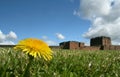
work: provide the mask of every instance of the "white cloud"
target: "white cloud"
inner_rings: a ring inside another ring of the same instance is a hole
[[[61,40],[65,39],[65,37],[60,33],[56,33],[57,38]]]
[[[43,41],[44,40],[47,40],[49,38],[46,36],[42,36]]]
[[[80,7],[78,11],[74,11],[74,14],[82,17],[88,19],[86,20],[90,20],[92,24],[91,25],[87,32],[83,34],[84,37],[89,38],[95,37],[98,36],[107,36],[112,38],[113,43],[118,44],[116,43],[120,44],[120,32],[119,34],[120,28],[120,0],[80,0]]]
[[[59,44],[54,41],[50,40],[46,40],[46,43],[50,46],[55,46]]]
[[[0,44],[14,44],[14,42],[13,41],[17,39],[17,34],[16,36],[15,32],[11,31],[7,34],[4,34],[0,29]]]
[[[111,7],[111,1],[109,0],[81,0],[80,3],[80,8],[78,12],[75,14],[83,16],[85,18],[90,19],[97,16],[108,15],[110,11]]]
[[[2,32],[0,29],[0,43],[3,42],[6,37]]]
[[[42,36],[42,39],[50,46],[54,46],[58,45],[55,41],[51,40],[46,36],[44,36],[46,35]]]
[[[8,39],[12,39],[10,40],[14,39],[12,40],[17,39],[17,35],[14,33],[16,32],[10,31],[9,34],[6,35],[7,40]]]
[[[49,39],[49,36],[48,38],[45,34],[43,37],[42,35],[42,39],[50,46],[58,46],[59,45],[58,41],[56,41]],[[57,38],[61,40],[65,39],[65,38],[61,33],[57,33],[55,34]]]

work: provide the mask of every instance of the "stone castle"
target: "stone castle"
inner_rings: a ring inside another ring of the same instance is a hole
[[[90,39],[90,46],[85,46],[85,44],[83,42],[73,41],[61,42],[59,45],[60,48],[65,49],[72,49],[85,50],[120,50],[120,45],[112,45],[111,42],[111,38],[110,37],[100,36],[102,37],[97,37]]]

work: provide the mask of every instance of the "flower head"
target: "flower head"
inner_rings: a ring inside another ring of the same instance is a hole
[[[52,58],[52,51],[46,43],[41,40],[33,38],[29,38],[19,41],[19,43],[13,48],[18,50],[19,50],[19,49],[23,51],[24,53],[25,51],[27,55],[28,54],[34,57],[35,59],[38,55],[41,59],[42,56],[45,60],[51,60]]]

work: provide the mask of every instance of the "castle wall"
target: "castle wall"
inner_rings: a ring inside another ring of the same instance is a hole
[[[101,46],[101,50],[120,50],[120,45],[108,45],[110,46],[104,45],[106,46]]]
[[[85,46],[83,42],[79,42],[79,47],[82,48]]]
[[[76,42],[73,41],[69,42],[70,46],[69,50],[70,49],[79,49],[79,42]]]
[[[67,41],[69,42],[64,42],[60,43],[60,48],[65,49],[80,49],[81,46],[81,48],[84,47],[84,43],[75,41]]]
[[[108,45],[103,45],[105,46],[101,46],[100,50],[110,50],[110,46]],[[112,47],[111,46],[111,48],[112,48]]]
[[[91,39],[90,42],[90,46],[84,46],[84,43],[81,42],[71,41],[61,43],[60,46],[64,49],[74,49],[87,50],[120,50],[120,45],[111,45],[111,39],[108,37],[102,36],[100,37],[96,37]]]
[[[60,46],[49,46],[50,48],[57,49],[61,49]]]
[[[120,50],[120,46],[118,45],[111,45],[110,47],[109,45],[109,50]]]
[[[111,39],[108,37],[100,36],[102,37],[96,37],[91,39],[90,42],[90,46],[100,46],[109,45],[107,46],[111,45]]]
[[[69,43],[70,42],[63,42],[59,44],[60,48],[65,49],[69,49],[70,48]]]
[[[109,46],[111,45],[111,39],[108,37],[102,37],[102,45],[106,45]]]
[[[90,41],[90,46],[101,46],[102,44],[102,40],[99,36],[98,38],[92,38]]]
[[[93,50],[91,51],[96,50],[100,50],[100,46],[86,46],[82,48],[79,49],[84,50]]]

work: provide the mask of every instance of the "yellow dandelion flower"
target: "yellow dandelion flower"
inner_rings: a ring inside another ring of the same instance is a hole
[[[51,60],[52,58],[52,51],[46,43],[41,40],[33,38],[29,38],[19,41],[19,43],[13,48],[18,50],[19,50],[19,49],[23,51],[24,53],[25,51],[27,55],[28,54],[34,57],[35,59],[38,55],[41,59],[42,56],[47,62],[47,60]]]

